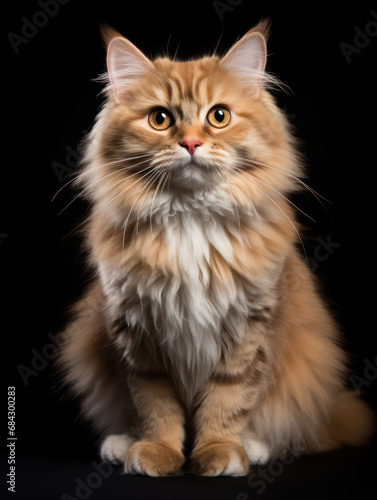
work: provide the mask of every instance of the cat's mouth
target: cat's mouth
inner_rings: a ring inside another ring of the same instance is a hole
[[[189,161],[182,166],[183,169],[187,169],[188,171],[193,170],[202,170],[203,168],[203,166],[199,163],[192,157]]]
[[[166,171],[169,181],[166,185],[168,186],[172,185],[181,189],[186,187],[190,189],[202,188],[216,182],[217,172],[216,162],[206,155],[196,153],[193,155],[184,154],[183,150],[164,158],[156,158],[156,164]]]
[[[185,182],[189,182],[193,184],[201,184],[208,183],[209,179],[213,180],[213,178],[211,165],[204,161],[194,157],[194,154],[192,157],[176,165],[174,169],[174,176],[178,181]]]

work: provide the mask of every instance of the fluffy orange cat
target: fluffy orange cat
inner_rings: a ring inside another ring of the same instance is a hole
[[[61,362],[73,390],[82,400],[83,412],[102,435],[101,457],[124,466],[126,472],[160,476],[178,474],[186,462],[191,472],[207,476],[248,474],[250,464],[264,463],[290,453],[315,453],[347,444],[365,444],[372,431],[373,413],[345,384],[347,358],[339,343],[338,329],[319,294],[315,282],[296,247],[299,240],[294,208],[287,197],[300,187],[301,166],[288,123],[267,89],[273,80],[265,71],[268,24],[263,21],[238,41],[222,58],[216,55],[182,62],[163,57],[150,60],[125,38],[110,29],[106,31],[108,71],[106,101],[87,140],[85,158],[77,183],[93,207],[84,227],[94,278],[83,299],[73,307],[73,322],[65,334]]]

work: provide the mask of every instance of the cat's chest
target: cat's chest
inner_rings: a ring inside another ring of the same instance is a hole
[[[230,239],[225,230],[214,220],[206,216],[202,218],[184,217],[178,222],[172,218],[165,231],[165,239],[167,259],[171,264],[170,273],[169,266],[151,268],[142,264],[120,271],[112,270],[105,265],[101,265],[101,276],[107,296],[110,314],[117,323],[121,318],[132,328],[143,329],[146,336],[151,335],[159,346],[162,355],[168,362],[183,398],[190,400],[212,373],[221,356],[225,335],[227,344],[230,336],[237,342],[241,341],[245,330],[250,307],[250,293],[246,293],[245,287],[232,271],[233,250]],[[223,272],[214,269],[215,264],[213,251],[222,262]],[[226,274],[224,267],[229,267]]]
[[[115,268],[105,263],[100,263],[100,275],[113,315],[124,314],[132,325],[141,325],[148,329],[156,325],[164,332],[176,332],[186,330],[219,330],[223,319],[234,305],[238,303],[238,310],[245,299],[244,288],[232,271],[233,251],[231,240],[225,228],[214,218],[208,215],[179,214],[179,218],[171,216],[165,224],[163,237],[164,243],[165,265],[151,267],[143,262],[142,257],[135,255],[120,268]],[[161,247],[151,246],[150,252],[159,252]],[[218,270],[220,260],[222,269]],[[145,252],[150,251],[144,247]]]
[[[182,281],[190,286],[201,284],[205,288],[208,284],[208,274],[213,266],[213,256],[215,253],[220,256],[222,260],[226,265],[231,266],[233,259],[233,247],[227,231],[223,223],[219,222],[218,218],[207,214],[187,214],[183,213],[173,218],[166,223],[164,235],[168,258],[177,265]]]
[[[100,266],[100,275],[108,302],[108,311],[114,324],[127,324],[131,328],[142,329],[147,338],[152,335],[152,342],[159,347],[162,355],[168,362],[174,375],[173,379],[178,381],[182,397],[189,399],[203,385],[215,368],[221,357],[224,345],[228,346],[233,342],[240,343],[243,339],[254,311],[259,311],[265,306],[266,296],[260,285],[237,272],[233,265],[235,256],[232,242],[236,229],[232,232],[231,223],[226,224],[220,219],[207,214],[181,213],[178,217],[171,215],[164,221],[163,244],[153,245],[149,248],[143,247],[144,255],[150,251],[162,252],[165,256],[164,265],[158,257],[151,259],[156,265],[146,264],[141,254],[133,253],[121,268],[116,269],[103,262]]]

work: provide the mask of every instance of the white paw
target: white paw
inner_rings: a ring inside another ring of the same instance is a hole
[[[102,460],[108,461],[114,465],[120,465],[125,463],[125,458],[128,451],[131,446],[137,439],[131,437],[126,434],[120,434],[118,435],[109,435],[102,443],[100,452]]]
[[[231,476],[243,476],[245,475],[245,471],[240,459],[239,455],[235,453],[231,453],[231,458],[227,466],[223,472],[222,475]]]
[[[263,441],[255,437],[245,437],[243,441],[243,445],[246,453],[249,459],[250,464],[266,464],[270,460],[271,456],[270,450],[267,444]]]
[[[139,452],[135,452],[128,459],[124,466],[124,472],[127,474],[137,474],[146,475],[145,471],[142,467],[140,463],[139,456]]]

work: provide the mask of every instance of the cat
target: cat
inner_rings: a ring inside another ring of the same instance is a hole
[[[72,309],[72,321],[63,336],[63,346],[59,361],[65,381],[82,401],[82,411],[102,437],[101,458],[122,465],[126,473],[162,476],[181,474],[185,466],[190,473],[208,476],[241,476],[247,474],[250,466],[293,454],[321,452],[347,444],[357,446],[368,442],[374,427],[374,412],[346,386],[347,356],[341,345],[341,336],[299,249],[300,235],[291,196],[304,185],[302,162],[289,124],[270,90],[278,81],[265,71],[269,21],[262,21],[234,44],[226,54],[178,62],[167,57],[148,58],[128,40],[109,27],[103,31],[107,47],[106,100],[86,141],[84,159],[75,185],[91,204],[91,214],[83,223],[88,260],[94,275],[85,295]]]

